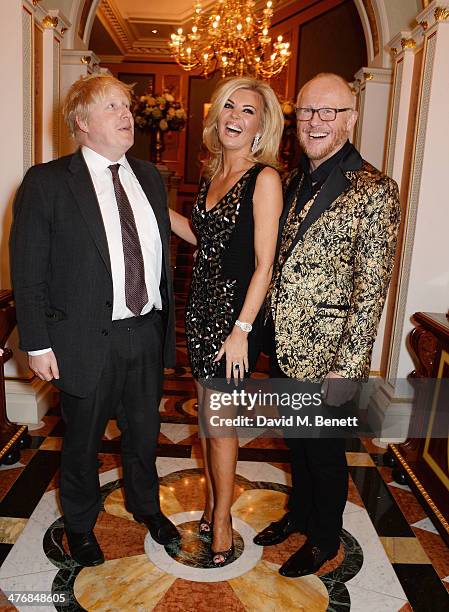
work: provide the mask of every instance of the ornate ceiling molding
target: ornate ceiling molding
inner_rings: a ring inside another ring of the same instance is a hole
[[[152,55],[170,57],[171,53],[167,43],[161,39],[149,40],[137,38],[135,33],[126,20],[122,16],[120,12],[112,0],[101,0],[97,11],[97,15],[103,25],[123,55],[132,56],[137,55]]]
[[[103,25],[110,35],[122,54],[125,54],[130,51],[131,47],[130,40],[130,32],[126,27],[126,23],[121,17],[120,13],[112,3],[107,0],[101,0],[101,1],[97,10],[97,15]]]

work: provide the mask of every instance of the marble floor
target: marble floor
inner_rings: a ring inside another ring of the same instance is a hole
[[[182,323],[187,274],[192,254],[187,251],[176,256],[176,285],[178,312],[178,366],[165,374],[164,396],[160,407],[161,421],[157,465],[160,477],[162,510],[177,524],[183,535],[180,548],[158,546],[125,509],[122,485],[119,431],[114,420],[108,423],[99,454],[103,510],[94,529],[107,561],[97,568],[81,568],[68,556],[58,498],[58,472],[64,427],[57,407],[45,416],[40,427],[31,431],[32,446],[22,452],[19,464],[0,467],[0,610],[125,611],[190,612],[223,611],[290,611],[373,612],[404,611],[443,612],[449,609],[449,550],[408,487],[393,483],[390,469],[382,466],[383,450],[368,439],[347,441],[347,455],[350,473],[350,486],[338,556],[314,575],[296,579],[283,578],[276,572],[285,559],[302,544],[303,537],[296,533],[280,545],[263,549],[252,543],[253,534],[283,514],[291,483],[288,451],[280,437],[241,439],[232,513],[237,556],[234,562],[220,569],[208,567],[207,545],[197,537],[197,526],[204,503],[204,481],[197,427],[197,411],[193,383],[188,366]],[[68,599],[67,605],[11,605],[4,596],[7,591],[50,591],[56,600],[59,593]],[[262,376],[267,367],[263,357],[258,364]]]

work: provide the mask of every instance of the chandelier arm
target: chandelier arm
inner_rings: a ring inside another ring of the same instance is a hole
[[[177,34],[172,34],[169,44],[174,59],[184,70],[189,71],[199,68],[205,77],[220,69],[223,76],[250,74],[268,80],[281,72],[290,59],[289,43],[283,43],[281,35],[274,42],[269,34],[273,12],[273,0],[267,0],[266,5],[261,14],[256,13],[254,0],[220,0],[217,10],[209,15],[204,14],[200,1],[197,0],[194,6],[194,13],[192,31],[186,36],[180,27]]]

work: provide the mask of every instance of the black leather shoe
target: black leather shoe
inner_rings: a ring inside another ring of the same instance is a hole
[[[78,564],[86,567],[97,566],[105,562],[104,556],[93,532],[78,533],[72,532],[66,529],[67,540],[71,556]]]
[[[262,546],[269,546],[281,543],[287,539],[291,533],[301,532],[294,521],[292,517],[291,513],[286,513],[279,521],[273,522],[255,536],[253,540],[255,544]]]
[[[134,520],[145,525],[148,529],[153,539],[158,543],[162,545],[166,545],[180,540],[180,535],[174,524],[161,512],[149,515],[139,515],[133,514]]]
[[[280,568],[279,572],[282,576],[289,577],[298,577],[312,574],[319,570],[322,565],[327,561],[335,557],[338,552],[338,548],[331,551],[322,549],[314,545],[307,541],[304,545],[289,558]]]

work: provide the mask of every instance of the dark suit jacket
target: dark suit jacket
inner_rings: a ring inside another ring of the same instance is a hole
[[[16,196],[10,242],[12,279],[16,306],[21,350],[28,351],[52,347],[58,361],[60,379],[54,383],[66,392],[83,398],[94,390],[99,378],[108,346],[112,312],[113,288],[108,245],[100,210],[90,175],[80,150],[72,155],[33,167],[28,171]],[[164,185],[158,170],[149,162],[127,158],[153,209],[159,228],[163,254],[161,289],[165,320],[164,365],[170,368],[174,363],[175,353],[174,330],[174,304],[171,275],[169,246],[170,226]]]

